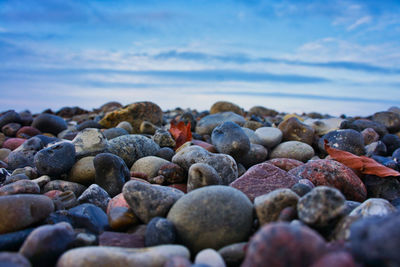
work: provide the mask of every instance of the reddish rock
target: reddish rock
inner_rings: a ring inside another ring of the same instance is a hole
[[[145,238],[144,234],[140,233],[136,233],[136,232],[132,234],[127,233],[123,233],[104,231],[99,237],[99,246],[112,246],[130,248],[141,248],[145,246],[144,242]]]
[[[175,188],[181,191],[186,194],[187,192],[187,184],[183,184],[184,183],[180,184],[172,184],[168,186],[174,188]]]
[[[299,178],[267,162],[255,165],[249,169],[240,177],[229,185],[241,191],[248,196],[251,201],[253,201],[255,197],[268,193],[276,189],[281,188],[290,188],[299,181]]]
[[[43,194],[46,196],[52,199],[53,199],[57,197],[63,193],[63,191],[57,190],[53,190],[49,191]]]
[[[17,194],[39,194],[40,192],[40,187],[34,182],[30,180],[20,180],[10,184],[0,187],[0,196],[6,195]]]
[[[20,146],[20,145],[26,141],[26,139],[18,138],[10,138],[6,140],[5,140],[3,144],[3,148],[8,148],[6,149],[14,150]]]
[[[117,195],[110,200],[107,207],[107,215],[111,209],[115,207],[124,207],[129,208],[129,206],[124,197],[122,193],[121,193]]]
[[[362,202],[366,199],[367,193],[364,183],[361,180],[351,169],[336,161],[322,159],[324,160],[319,160],[311,161],[305,164],[290,170],[289,173],[303,179],[308,179],[316,186],[331,186],[336,188],[341,191],[347,200],[352,200]]]
[[[294,168],[299,166],[304,165],[304,163],[295,159],[285,158],[274,158],[276,159],[271,159],[266,162],[268,162],[283,170],[288,171]]]
[[[245,259],[241,267],[249,267],[266,266],[266,262],[270,266],[278,267],[282,266],[303,267],[308,267],[319,259],[322,255],[326,253],[326,244],[323,238],[316,232],[306,226],[294,226],[284,222],[277,223],[270,223],[260,229],[251,239],[248,246]]]
[[[108,220],[110,227],[114,230],[124,230],[131,226],[139,223],[139,220],[127,203],[122,193],[120,193],[109,201],[107,209],[107,214]]]
[[[203,148],[212,153],[218,153],[216,149],[212,144],[199,140],[194,139],[191,141],[193,145],[197,145]]]
[[[351,254],[347,252],[343,251],[339,252],[335,252],[327,254],[322,257],[316,262],[310,267],[355,267],[357,266]]]
[[[168,183],[181,183],[185,181],[186,179],[186,173],[183,168],[182,168],[178,165],[174,163],[169,163],[164,165],[159,169],[158,174],[164,177]]]
[[[16,134],[17,137],[22,138],[29,138],[40,134],[41,132],[37,129],[33,127],[29,126],[25,126],[21,128],[20,128]]]
[[[148,179],[148,175],[142,172],[137,172],[131,171],[130,173],[131,177],[138,178],[146,180]]]

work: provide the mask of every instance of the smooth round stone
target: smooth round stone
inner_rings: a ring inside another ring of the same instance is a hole
[[[58,116],[50,114],[44,113],[43,113],[34,119],[31,126],[45,133],[52,133],[50,134],[56,135],[67,128],[67,124],[64,119]]]
[[[127,134],[132,134],[133,132],[133,128],[131,124],[132,123],[130,123],[127,121],[121,121],[121,122],[117,124],[116,128],[121,128],[127,131],[129,133]]]
[[[364,144],[367,145],[371,144],[371,143],[379,141],[379,135],[376,131],[371,128],[365,128],[361,133],[364,139]]]
[[[123,194],[121,193],[109,201],[107,211],[108,221],[111,228],[118,231],[125,230],[129,227],[134,225],[139,224],[139,220],[127,203],[123,197]]]
[[[210,267],[226,267],[225,263],[222,257],[218,252],[213,249],[204,249],[198,253],[197,254],[194,261],[195,264],[203,264]]]
[[[173,149],[169,147],[161,147],[155,155],[156,156],[165,159],[169,161],[171,161],[175,153]]]
[[[20,253],[30,260],[31,263],[36,266],[54,266],[55,263],[60,255],[67,250],[69,245],[73,242],[75,238],[75,234],[73,229],[71,225],[64,222],[53,225],[47,225],[41,226],[35,229],[27,238],[18,252]]]
[[[400,114],[399,114],[392,112],[386,111],[382,111],[384,112],[378,112],[373,115],[372,118],[373,121],[378,122],[384,125],[390,133],[395,133],[399,131],[400,129]]]
[[[1,131],[7,136],[12,137],[12,136],[16,136],[16,134],[21,127],[21,124],[17,123],[9,123],[1,127]]]
[[[92,232],[97,233],[103,232],[109,228],[108,219],[106,213],[100,208],[90,203],[84,203],[68,210],[68,212],[74,217],[74,222],[81,226],[84,225],[86,229]]]
[[[308,179],[316,186],[331,186],[339,189],[348,200],[353,200],[362,202],[366,199],[367,193],[364,183],[360,179],[351,169],[336,161],[330,160],[314,160],[290,170],[289,173],[303,179]]]
[[[103,127],[97,122],[93,120],[87,120],[83,122],[76,126],[77,131],[81,131],[87,128],[95,128],[99,129]]]
[[[243,110],[237,105],[233,103],[226,101],[218,101],[213,104],[210,109],[210,114],[214,114],[224,112],[233,112],[239,115],[243,116],[244,114]]]
[[[378,198],[371,198],[367,200],[350,212],[349,216],[353,216],[355,217],[362,218],[372,216],[384,216],[388,215],[397,211],[397,209],[388,201],[384,199]]]
[[[271,127],[260,127],[262,128],[258,128],[255,132],[257,136],[261,139],[261,144],[266,147],[268,148],[272,148],[279,144],[282,141],[283,135],[281,130],[277,128]]]
[[[261,117],[266,117],[270,116],[273,117],[279,114],[278,112],[272,109],[266,108],[262,106],[255,106],[249,109],[248,115],[255,115]]]
[[[101,153],[96,156],[93,160],[93,162],[96,174],[95,175],[95,182],[100,186],[112,197],[120,193],[125,182],[129,180],[130,176],[129,170],[124,161],[119,157],[113,154],[109,153]]]
[[[288,158],[295,159],[300,161],[305,162],[312,158],[314,156],[314,152],[313,148],[309,145],[305,143],[297,141],[288,141],[280,144],[273,149],[271,153],[270,158]]]
[[[23,144],[26,140],[27,139],[19,138],[10,138],[3,142],[3,143],[2,147],[8,149],[12,150],[12,151],[16,149]]]
[[[261,226],[267,223],[272,222],[277,220],[282,210],[287,207],[296,207],[299,197],[296,193],[289,189],[284,188],[282,189],[277,189],[271,192],[264,195],[259,196],[254,199],[254,207]]]
[[[240,266],[244,259],[246,250],[247,242],[239,242],[241,243],[237,243],[225,246],[218,250],[219,255],[220,254],[227,266],[232,267],[236,266]]]
[[[123,128],[112,127],[114,128],[110,128],[103,131],[103,134],[107,140],[110,140],[119,136],[126,135],[130,134],[129,133],[128,131]]]
[[[155,155],[160,148],[154,141],[150,139],[140,135],[124,135],[115,138],[109,141],[109,145],[108,150],[109,152],[118,156],[122,158],[125,162],[128,168],[132,166],[134,162],[143,157]]]
[[[29,138],[40,134],[41,132],[37,129],[33,127],[29,126],[23,126],[17,131],[16,136],[22,138]]]
[[[238,175],[238,170],[237,165],[235,161],[231,156],[224,154],[220,154],[212,153],[203,148],[199,146],[189,146],[180,150],[176,153],[172,159],[172,162],[180,166],[185,170],[189,170],[190,166],[196,163],[204,163],[209,165],[215,169],[221,178],[223,184],[227,185],[237,179]]]
[[[300,220],[310,225],[318,227],[323,227],[327,226],[344,214],[345,208],[345,198],[340,191],[334,188],[325,186],[318,186],[302,197],[298,200],[297,206],[298,216]]]
[[[80,159],[73,165],[69,173],[68,178],[69,181],[84,184],[90,184],[94,183],[95,179],[95,170],[94,163],[93,164],[94,157],[93,156],[89,156]]]
[[[326,252],[326,244],[323,238],[316,232],[306,226],[295,226],[285,222],[281,222],[277,223],[271,223],[264,226],[253,236],[249,242],[245,259],[241,267],[265,266],[266,262],[269,266],[309,266]]]
[[[297,141],[305,143],[309,145],[312,145],[314,138],[314,129],[310,126],[307,125],[303,123],[295,117],[292,117],[288,119],[283,121],[279,124],[278,128],[282,131],[283,141]]]
[[[346,129],[342,130],[331,131],[320,138],[318,145],[320,150],[326,152],[324,148],[324,140],[328,141],[330,146],[336,149],[343,150],[352,153],[356,155],[361,155],[365,154],[364,143],[364,139],[362,134],[352,129]]]
[[[172,148],[176,146],[176,143],[174,139],[168,131],[160,129],[158,129],[155,133],[152,138],[153,141],[161,147],[172,147]]]
[[[29,260],[19,253],[5,252],[0,252],[0,266],[9,267],[31,267],[31,262],[30,264]]]
[[[233,122],[241,126],[245,123],[245,119],[242,116],[230,111],[228,112],[222,112],[208,115],[199,120],[197,123],[195,132],[201,135],[205,135],[206,134],[210,135],[214,129],[214,128],[223,123],[229,121]]]
[[[87,187],[77,183],[65,181],[63,180],[53,180],[45,184],[43,189],[43,193],[48,192],[52,190],[58,190],[63,192],[67,191],[71,191],[78,197],[85,191]]]
[[[176,232],[173,223],[168,220],[164,218],[158,217],[153,217],[147,225],[146,229],[145,238],[145,246],[148,247],[167,244],[174,244],[176,240]]]
[[[26,166],[30,166],[33,167],[35,166],[34,161],[34,157],[36,153],[44,147],[44,144],[39,137],[32,137],[25,142],[17,149],[11,152],[8,156],[8,160],[9,168],[11,169],[22,168]]]
[[[75,146],[76,156],[80,158],[88,156],[94,156],[105,151],[106,151],[108,144],[107,140],[103,134],[100,129],[92,128],[86,128],[77,134],[77,136],[72,140],[72,144]]]
[[[381,140],[386,146],[388,155],[392,155],[395,150],[399,148],[400,148],[400,137],[394,134],[387,134],[383,136]]]
[[[32,224],[42,220],[48,216],[54,209],[54,205],[51,199],[47,197],[42,195],[22,194],[12,195],[0,197],[0,234],[7,233],[23,229],[28,226]]]
[[[7,112],[3,113],[0,117],[0,128],[1,128],[5,125],[9,123],[14,123],[12,122],[20,123],[21,121],[21,116],[14,110],[8,110]]]
[[[286,171],[289,171],[294,168],[300,166],[304,164],[304,163],[300,161],[295,159],[283,158],[274,158],[276,159],[271,159],[266,162],[270,163],[279,168]]]
[[[34,229],[35,228],[27,228],[27,229],[5,234],[0,234],[0,250],[3,251],[18,251],[21,246],[27,237]]]
[[[188,173],[187,192],[206,186],[213,185],[218,185],[222,184],[222,182],[221,178],[215,169],[211,166],[207,164],[203,163],[196,163],[192,165],[191,165],[189,169]]]
[[[165,217],[173,204],[180,198],[185,194],[182,191],[169,187],[154,185],[147,184],[133,180],[126,183],[123,188],[123,195],[126,201],[132,209],[142,222],[147,223],[153,218],[158,216],[161,217]]]
[[[165,177],[166,182],[169,183],[181,183],[186,181],[186,178],[187,174],[179,165],[172,163],[168,163],[162,166],[161,166],[158,172],[158,175]]]
[[[35,182],[28,180],[20,180],[13,183],[5,185],[1,187],[0,188],[0,196],[10,195],[17,194],[39,194],[40,192],[40,188]]]
[[[140,172],[146,174],[148,178],[152,178],[157,176],[159,171],[162,166],[170,163],[170,162],[164,159],[154,156],[148,156],[139,159],[133,164],[130,170],[132,172]]]
[[[131,248],[109,247],[97,247],[97,246],[72,249],[63,254],[57,263],[57,267],[67,267],[90,266],[104,267],[115,266],[135,266],[158,267],[164,266],[164,264],[171,258],[177,256],[182,257],[186,259],[190,259],[190,253],[188,249],[183,246],[177,245],[162,245],[160,246],[145,248]]]
[[[268,155],[268,151],[264,146],[257,144],[250,144],[250,149],[246,155],[237,160],[242,164],[247,168],[248,168],[259,163],[261,163],[267,160]]]
[[[190,192],[178,200],[168,213],[167,219],[173,222],[177,231],[178,237],[178,242],[189,248],[192,252],[196,253],[205,248],[209,248],[218,249],[229,244],[245,241],[249,236],[251,230],[253,219],[253,208],[251,203],[247,197],[241,192],[233,188],[225,186],[208,186]]]
[[[241,127],[242,129],[245,133],[249,139],[251,144],[257,144],[262,145],[262,142],[258,135],[256,134],[254,130],[244,127]]]
[[[90,203],[95,205],[106,211],[108,203],[111,199],[106,191],[102,188],[96,184],[93,184],[87,188],[78,199],[78,202],[82,204],[85,203]]]
[[[34,162],[37,169],[39,173],[51,176],[58,176],[69,171],[75,162],[75,150],[74,145],[68,142],[60,142],[43,149],[36,153],[34,157]]]

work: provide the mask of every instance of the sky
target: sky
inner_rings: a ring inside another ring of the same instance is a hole
[[[289,1],[227,0],[169,1],[103,0],[80,1],[50,0],[0,0],[0,110],[14,109],[20,111],[28,109],[35,113],[50,108],[56,110],[64,106],[78,106],[88,109],[96,108],[109,101],[118,101],[123,104],[146,100],[155,102],[164,110],[180,107],[207,110],[217,100],[231,101],[246,109],[259,105],[285,112],[312,112],[366,116],[400,104],[400,1],[389,0],[375,1],[338,0],[326,1],[307,0]]]

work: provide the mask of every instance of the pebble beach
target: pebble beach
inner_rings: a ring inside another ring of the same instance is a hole
[[[205,111],[186,109],[163,110],[154,102],[135,102],[124,106],[117,102],[109,102],[93,110],[76,107],[64,107],[57,111],[48,109],[39,114],[9,110],[0,112],[0,266],[96,266],[203,267],[302,266],[325,267],[400,266],[400,185],[399,176],[379,176],[360,167],[356,169],[336,160],[330,155],[326,144],[335,149],[370,159],[394,171],[400,171],[400,108],[394,107],[363,117],[333,116],[317,113],[290,114],[259,105],[246,110],[237,103],[218,101]]]

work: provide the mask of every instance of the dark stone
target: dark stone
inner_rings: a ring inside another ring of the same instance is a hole
[[[62,142],[53,145],[47,148],[45,148],[36,153],[34,157],[34,162],[36,167],[38,171],[41,175],[45,174],[51,176],[58,176],[69,171],[75,163],[75,149],[74,145],[68,142]]]
[[[78,202],[75,195],[72,191],[65,191],[54,197],[53,200],[55,207],[56,211],[57,210],[69,209],[78,205]]]
[[[344,130],[335,130],[328,133],[322,136],[319,141],[318,145],[320,150],[326,153],[324,146],[324,140],[328,141],[330,146],[334,148],[342,150],[347,151],[356,155],[365,155],[364,143],[364,139],[361,133],[351,129],[346,129]]]
[[[165,159],[169,161],[171,161],[173,156],[175,155],[175,153],[173,149],[168,147],[163,147],[154,155],[156,156]]]
[[[337,251],[326,254],[317,261],[310,267],[356,267],[358,266],[354,260],[352,255],[349,252],[345,251]]]
[[[267,159],[268,155],[268,150],[264,146],[257,144],[252,144],[251,142],[250,146],[250,150],[247,152],[248,153],[237,160],[247,168],[249,168],[254,165],[264,162]]]
[[[103,127],[97,122],[92,120],[88,120],[86,121],[85,121],[76,126],[76,128],[78,131],[82,131],[83,129],[90,128],[96,128],[100,129]]]
[[[67,124],[64,119],[60,117],[55,115],[42,113],[37,117],[36,117],[32,123],[32,127],[36,128],[42,132],[46,133],[50,133],[56,135],[67,128]]]
[[[392,112],[386,111],[382,111],[384,112],[379,112],[375,113],[372,117],[372,120],[380,123],[384,125],[390,133],[395,133],[399,131],[400,129],[400,114],[399,114]]]
[[[302,183],[297,183],[291,187],[291,190],[295,192],[295,193],[301,197],[303,196],[312,190],[313,188],[306,184]]]
[[[61,117],[70,118],[77,115],[86,114],[89,112],[79,107],[75,107],[77,106],[73,107],[64,107],[60,109],[60,110],[56,112],[56,116],[57,115]]]
[[[21,124],[17,123],[9,123],[5,125],[1,128],[1,130],[6,136],[11,137],[16,136],[16,135],[18,131],[21,127]]]
[[[103,133],[107,140],[110,140],[119,136],[126,135],[130,134],[129,133],[128,131],[122,128],[114,127],[115,128],[110,128],[103,131]]]
[[[27,180],[31,179],[26,175],[21,173],[19,174],[12,174],[12,175],[7,177],[3,184],[3,186],[6,185],[8,185],[21,180]]]
[[[244,259],[246,250],[247,242],[242,242],[240,243],[235,243],[224,247],[218,250],[218,252],[221,256],[228,267],[239,267]]]
[[[145,236],[145,246],[148,247],[167,244],[174,244],[176,240],[176,233],[175,228],[172,222],[164,218],[158,217],[153,217],[147,225]]]
[[[400,163],[400,148],[396,149],[392,154],[392,156],[393,160],[397,162],[398,163]]]
[[[388,157],[384,157],[376,155],[373,155],[371,158],[375,160],[377,162],[385,166],[386,167],[393,169],[398,171],[399,169],[398,163],[394,160]]]
[[[28,236],[35,228],[29,228],[27,229],[21,230],[19,231],[0,235],[0,251],[18,251],[20,247]]]
[[[183,169],[178,165],[173,163],[169,163],[164,165],[159,169],[158,174],[163,176],[169,184],[170,183],[181,183],[185,181],[186,179],[186,175],[187,175]]]
[[[77,183],[61,180],[53,180],[49,182],[44,186],[43,191],[44,193],[48,192],[52,190],[59,190],[64,192],[67,191],[71,191],[76,195],[74,196],[78,197],[86,190],[86,186]]]
[[[33,121],[33,117],[30,111],[26,110],[19,113],[19,114],[21,118],[21,121],[22,125],[26,126],[30,126],[31,125]]]
[[[39,138],[42,142],[44,147],[45,147],[50,144],[53,143],[60,141],[61,140],[55,137],[51,137],[44,135],[40,134],[35,136],[35,137]]]
[[[388,200],[391,201],[395,199],[400,197],[400,182],[395,178],[385,177],[387,178],[382,178],[377,176],[371,175],[365,175],[364,180],[368,195],[369,198],[383,198]]]
[[[100,208],[94,205],[89,203],[85,203],[68,210],[71,215],[79,217],[83,217],[87,219],[90,223],[92,227],[90,228],[93,230],[95,229],[97,233],[103,232],[103,231],[108,229],[109,228],[108,219],[106,213]],[[78,219],[75,219],[75,224],[77,220]],[[88,223],[86,222],[84,221],[84,223]]]
[[[387,134],[380,140],[386,145],[387,151],[387,155],[392,155],[392,154],[396,149],[400,148],[400,137],[394,134]]]
[[[13,110],[10,110],[4,113],[0,116],[0,128],[1,128],[5,125],[9,123],[13,123],[13,122],[17,123],[21,123],[21,117],[18,113]]]
[[[382,124],[378,122],[366,119],[358,119],[353,122],[352,123],[352,127],[347,127],[358,131],[360,132],[368,128],[371,128],[381,136],[379,137],[381,137],[388,133],[387,129],[386,129],[385,125]],[[342,124],[341,127],[342,129]]]
[[[374,142],[366,146],[365,147],[366,152],[365,156],[370,157],[373,155],[386,156],[387,154],[387,149],[385,144],[381,141],[376,141],[378,142]]]
[[[78,199],[79,203],[91,203],[99,207],[105,211],[106,213],[108,203],[111,199],[106,191],[96,184],[93,184],[87,188]]]
[[[185,124],[186,126],[190,121],[191,125],[191,131],[194,132],[196,127],[197,122],[192,113],[190,112],[184,112],[186,113],[182,114],[179,120],[179,121],[183,121]]]
[[[134,248],[140,248],[145,247],[145,239],[144,234],[140,233],[123,233],[104,231],[99,237],[99,246],[113,246],[117,247]]]
[[[18,253],[4,252],[0,252],[0,266],[5,267],[31,267],[31,263],[22,255]]]

